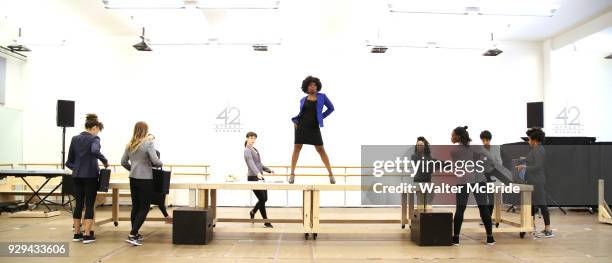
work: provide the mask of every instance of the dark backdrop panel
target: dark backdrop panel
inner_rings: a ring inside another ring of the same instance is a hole
[[[608,142],[593,143],[594,138],[584,137],[548,137],[544,146],[547,154],[546,171],[546,187],[549,198],[549,205],[555,205],[553,201],[562,206],[598,206],[598,179],[604,179],[607,192],[606,201],[612,204],[612,143]],[[509,169],[513,169],[512,160],[521,157],[526,157],[530,147],[523,142],[502,145],[501,150],[504,166]],[[519,204],[519,196],[506,194],[503,201],[508,204]],[[513,181],[519,183],[520,179],[514,177]]]

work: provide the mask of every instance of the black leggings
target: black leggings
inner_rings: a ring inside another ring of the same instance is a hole
[[[73,219],[81,219],[83,207],[85,207],[85,219],[93,219],[94,213],[94,206],[96,198],[98,186],[98,178],[85,178],[73,177],[74,186],[76,203],[74,208],[73,215]]]
[[[130,190],[132,202],[131,219],[131,226],[132,228],[130,234],[132,235],[136,235],[146,219],[147,215],[149,211],[153,192],[153,179],[140,179],[130,178]]]
[[[254,215],[259,210],[261,214],[263,219],[267,219],[267,215],[265,203],[267,200],[267,190],[253,190],[253,194],[254,193],[258,200],[253,209],[252,212]],[[248,176],[248,181],[256,181],[258,180],[256,176]]]
[[[487,193],[487,206],[489,210],[489,215],[491,218],[494,211],[495,195],[494,193],[493,193]]]
[[[454,235],[457,236],[460,234],[461,228],[464,218],[464,214],[468,201],[469,196],[469,192],[467,192],[467,185],[456,185],[461,186],[461,190],[456,194],[456,209],[454,217]],[[480,214],[481,219],[484,225],[487,235],[490,236],[492,235],[492,224],[491,217],[488,206],[486,200],[487,198],[486,193],[479,193],[473,192],[474,196],[476,200]],[[479,183],[479,185],[485,184],[487,183]]]
[[[547,196],[546,191],[543,184],[534,184],[534,190],[532,194],[532,216],[535,216],[536,211],[540,208],[545,225],[550,225],[550,215],[548,209],[547,200]]]
[[[532,207],[532,216],[535,216],[535,214],[538,208],[539,208],[542,214],[543,219],[546,226],[550,225],[550,216],[549,212],[548,207],[547,205],[535,205],[533,206]]]
[[[263,219],[267,219],[267,215],[265,203],[267,200],[267,190],[253,190],[253,192],[257,198],[258,200],[253,209],[253,214],[257,213],[258,209],[259,210],[261,214]]]

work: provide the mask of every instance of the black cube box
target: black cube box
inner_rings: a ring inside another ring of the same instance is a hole
[[[411,222],[411,240],[420,246],[450,246],[452,239],[452,213],[434,212],[421,212],[414,215]]]
[[[205,209],[192,207],[184,207],[173,210],[173,227],[172,240],[173,244],[188,245],[205,245],[211,242],[213,238],[213,221],[212,214]]]

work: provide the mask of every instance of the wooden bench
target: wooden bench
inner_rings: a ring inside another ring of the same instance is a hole
[[[195,190],[197,193],[197,206],[209,209],[209,212],[213,214],[214,221],[213,224],[217,222],[227,222],[242,223],[251,222],[251,219],[239,218],[217,218],[217,190],[285,190],[303,191],[304,195],[311,190],[311,185],[295,184],[261,183],[231,182],[207,182],[194,184],[182,183],[170,183],[170,189],[184,189]],[[278,218],[265,220],[265,222],[276,223],[295,223],[301,225],[296,228],[272,228],[268,229],[262,228],[246,228],[224,227],[216,227],[215,232],[264,232],[287,233],[310,233],[311,223],[310,212],[311,214],[311,206],[310,199],[304,198],[302,213],[299,218]],[[130,221],[129,217],[119,217],[118,192],[122,189],[129,189],[129,182],[111,182],[109,189],[112,189],[112,214],[111,218],[96,221],[96,225],[101,225],[112,222],[117,226],[119,221]],[[160,221],[164,218],[151,218],[146,221]],[[264,220],[254,220],[254,222],[264,222]]]
[[[171,183],[170,189],[188,189],[197,191],[197,206],[207,208],[212,215],[216,232],[280,233],[304,233],[307,239],[311,233],[316,240],[317,233],[409,233],[408,229],[399,227],[410,223],[410,219],[415,212],[413,199],[407,193],[403,194],[401,206],[402,212],[399,219],[320,219],[320,191],[361,191],[365,190],[363,185],[298,184],[247,182],[206,182],[194,184]],[[254,220],[254,222],[287,223],[294,223],[300,225],[297,227],[256,228],[252,227],[216,226],[217,222],[232,223],[247,223],[252,221],[247,218],[223,218],[217,217],[217,194],[218,190],[274,190],[301,191],[303,195],[302,212],[299,218],[277,218],[265,220]],[[515,222],[501,218],[498,204],[495,211],[497,221],[510,226],[508,227],[496,228],[494,232],[518,232],[522,238],[526,232],[533,232],[533,220],[531,214],[531,194],[534,188],[529,185],[517,185],[520,187],[522,204],[521,205],[520,222]],[[118,190],[129,189],[129,182],[113,182],[109,185],[112,190],[112,214],[111,218],[96,221],[96,226],[112,222],[117,226],[119,221],[130,221],[129,217],[119,217]],[[387,229],[363,227],[321,227],[322,224],[399,224],[397,229]],[[477,228],[464,228],[464,232],[483,232],[483,227]],[[148,218],[149,221],[160,221],[164,218]],[[467,220],[465,221],[478,221],[479,219]]]
[[[410,220],[415,213],[415,205],[413,195],[422,203],[422,195],[405,193],[401,193],[401,214],[400,219],[336,219],[330,220],[320,219],[320,191],[371,191],[371,189],[365,189],[363,185],[343,185],[339,184],[333,185],[314,185],[310,194],[312,201],[312,232],[315,237],[317,233],[408,233],[404,226],[411,223]],[[531,215],[531,197],[533,190],[533,186],[521,184],[513,184],[519,186],[521,198],[521,203],[520,220],[517,222],[502,218],[501,209],[501,193],[496,193],[494,211],[493,222],[504,224],[504,227],[494,228],[494,232],[517,232],[522,239],[527,232],[534,232],[533,219]],[[341,228],[333,227],[329,228],[321,227],[324,223],[335,224],[398,224],[402,228],[384,230],[378,229],[374,229],[361,226],[356,228]],[[463,232],[485,232],[482,226],[477,228],[462,228]],[[480,218],[476,219],[465,219],[464,222],[480,222]]]

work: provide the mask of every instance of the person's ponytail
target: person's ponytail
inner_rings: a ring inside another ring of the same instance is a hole
[[[468,128],[468,126],[462,126],[464,127],[458,126],[460,127],[456,127],[453,131],[455,134],[455,135],[459,137],[459,141],[463,146],[467,146],[470,144],[471,140],[471,139],[467,130]]]
[[[102,131],[104,127],[103,123],[98,120],[98,116],[94,113],[89,113],[87,114],[86,115],[85,128],[88,129],[90,129],[94,127],[98,127]]]

